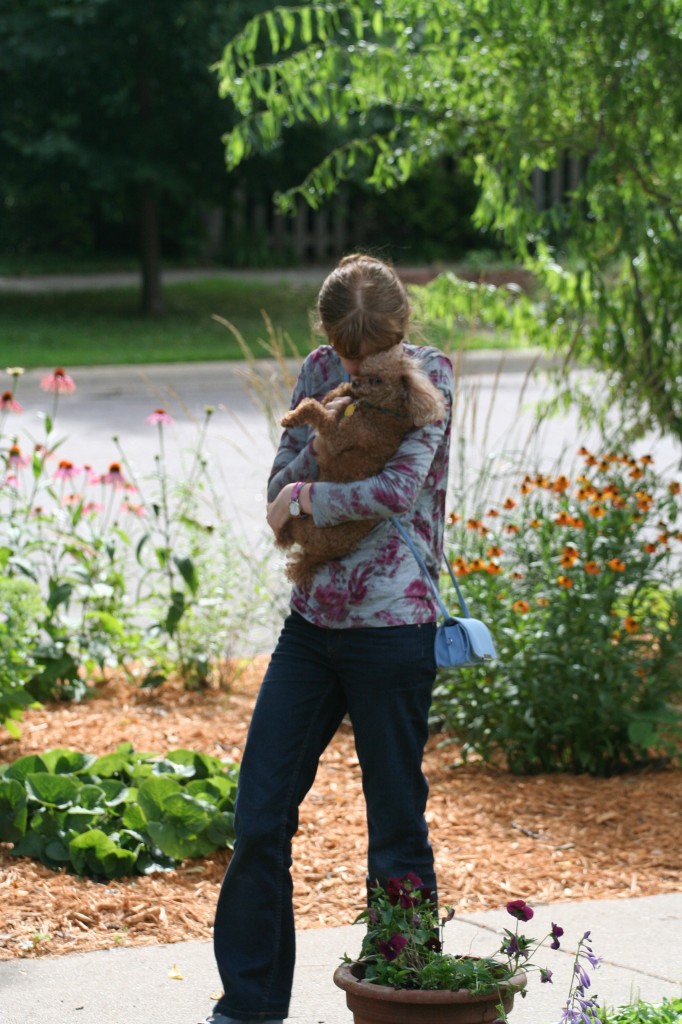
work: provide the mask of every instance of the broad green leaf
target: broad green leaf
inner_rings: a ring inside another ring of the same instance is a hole
[[[15,779],[8,778],[0,780],[0,841],[14,843],[25,834],[27,825],[27,803],[24,788],[20,782]]]
[[[72,805],[77,801],[79,786],[74,779],[64,775],[52,775],[45,772],[40,773],[30,773],[26,778],[26,788],[29,798],[48,808],[64,809]]]
[[[192,594],[196,594],[199,584],[196,568],[192,559],[188,557],[180,558],[174,557],[174,561],[184,581]]]
[[[130,764],[130,755],[126,753],[110,753],[97,758],[89,767],[89,773],[102,779],[112,778],[123,773]]]
[[[86,619],[98,621],[104,630],[111,635],[124,636],[124,628],[121,620],[109,612],[101,611],[88,611],[85,615]]]
[[[46,751],[41,755],[48,771],[57,774],[76,774],[90,768],[95,759],[94,755],[81,753],[70,749],[62,748],[56,748]]]
[[[23,784],[30,773],[41,772],[47,771],[47,765],[40,755],[28,755],[18,759],[11,764],[5,773],[5,777],[14,779]]]
[[[117,846],[113,839],[97,828],[75,837],[69,844],[69,855],[75,870],[79,875],[90,874],[105,878],[119,878],[133,872],[136,858],[132,851],[124,850]]]
[[[144,780],[138,789],[138,801],[148,821],[159,820],[163,817],[166,800],[171,796],[180,793],[180,786],[175,780],[161,776],[153,776]]]

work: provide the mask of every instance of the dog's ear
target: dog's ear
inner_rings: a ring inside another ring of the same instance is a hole
[[[422,371],[413,366],[408,366],[403,376],[403,380],[407,393],[407,406],[410,417],[415,426],[423,426],[428,423],[437,422],[445,416],[445,401],[442,394]]]

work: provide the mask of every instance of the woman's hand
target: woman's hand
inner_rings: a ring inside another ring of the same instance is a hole
[[[290,517],[289,505],[294,484],[290,483],[284,486],[272,503],[268,503],[266,516],[268,524],[276,536]],[[310,497],[310,484],[306,482],[299,494],[299,501],[302,511],[309,516],[312,512]]]

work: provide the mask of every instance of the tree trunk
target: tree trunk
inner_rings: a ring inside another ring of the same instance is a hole
[[[161,279],[160,238],[157,194],[153,184],[140,185],[139,200],[141,271],[142,277],[141,309],[144,315],[155,316],[163,314],[165,310]]]

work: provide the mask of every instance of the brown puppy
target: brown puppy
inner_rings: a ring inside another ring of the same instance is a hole
[[[439,421],[445,414],[444,397],[399,345],[365,358],[356,377],[334,389],[320,402],[312,398],[305,398],[281,420],[283,427],[293,427],[308,424],[317,432],[316,447],[319,469],[319,480],[340,483],[364,479],[378,473],[397,449],[404,435],[413,428]],[[310,581],[317,566],[326,561],[340,558],[349,553],[379,520],[355,520],[328,527],[315,527],[312,517],[288,519],[275,540],[280,547],[300,546],[287,562],[287,577],[300,587]],[[347,396],[352,399],[345,409],[331,410],[326,407],[334,399]]]

